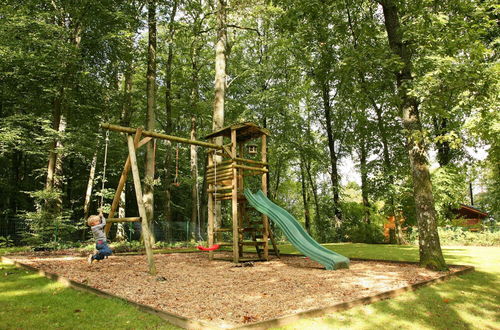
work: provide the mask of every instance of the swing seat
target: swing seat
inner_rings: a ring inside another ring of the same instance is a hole
[[[197,249],[201,251],[212,251],[216,250],[220,248],[220,245],[219,244],[215,244],[210,247],[197,246]]]

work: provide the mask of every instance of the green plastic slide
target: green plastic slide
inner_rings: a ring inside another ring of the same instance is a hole
[[[250,205],[260,212],[268,216],[275,224],[279,226],[293,246],[299,250],[303,254],[311,259],[320,263],[328,270],[332,270],[344,268],[348,268],[350,262],[348,258],[332,251],[324,247],[314,240],[302,227],[292,215],[285,210],[268,199],[266,195],[260,190],[254,194],[248,189],[245,189],[245,195]]]

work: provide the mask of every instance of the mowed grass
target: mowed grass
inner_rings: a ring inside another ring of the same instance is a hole
[[[476,271],[439,284],[402,295],[396,298],[335,313],[322,317],[302,320],[280,329],[374,329],[382,327],[388,329],[500,329],[500,247],[471,247],[443,247],[447,262],[451,264],[466,264],[476,266]],[[112,329],[174,329],[175,327],[166,323],[157,317],[142,312],[120,300],[103,298],[64,287],[31,272],[19,269],[9,265],[0,264],[0,329],[89,329],[97,327],[104,327]],[[414,246],[403,246],[356,244],[325,244],[328,248],[352,258],[363,258],[389,260],[418,261],[418,248]],[[292,246],[284,245],[279,247],[283,253],[296,253]]]
[[[83,292],[68,288],[57,282],[52,281],[33,272],[24,270],[11,265],[0,263],[0,329],[94,329],[98,328],[107,329],[179,329],[172,325],[168,324],[158,317],[140,311],[136,308],[118,299],[108,299],[99,297],[93,294]]]
[[[384,328],[384,330],[395,329],[500,329],[500,247],[491,247],[451,246],[442,248],[446,259],[449,264],[465,264],[474,266],[476,271],[452,279],[448,281],[407,293],[395,298],[312,319],[306,319],[280,329],[371,329]],[[418,246],[408,246],[353,244],[325,244],[334,251],[352,258],[360,258],[409,261],[418,261]],[[286,245],[281,248],[282,253],[295,253],[293,246]]]

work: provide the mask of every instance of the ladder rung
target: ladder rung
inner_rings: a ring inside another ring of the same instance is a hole
[[[266,243],[262,241],[254,241],[252,242],[241,242],[242,245],[253,246],[258,245],[262,245]]]
[[[111,223],[124,222],[139,222],[141,221],[141,217],[125,217],[123,218],[110,218],[106,219],[106,221]]]
[[[232,228],[219,228],[214,230],[216,232],[231,232],[232,230]]]

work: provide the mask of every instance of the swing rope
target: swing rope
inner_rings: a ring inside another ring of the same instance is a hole
[[[103,211],[104,199],[104,193],[106,178],[107,157],[108,155],[109,135],[109,130],[106,131],[105,146],[105,150],[103,164],[103,171],[101,183],[101,192],[100,206],[99,208],[101,213]]]
[[[172,183],[173,185],[178,187],[180,184],[178,179],[179,173],[179,145],[177,142],[176,149],[176,162],[175,175],[174,179]]]

